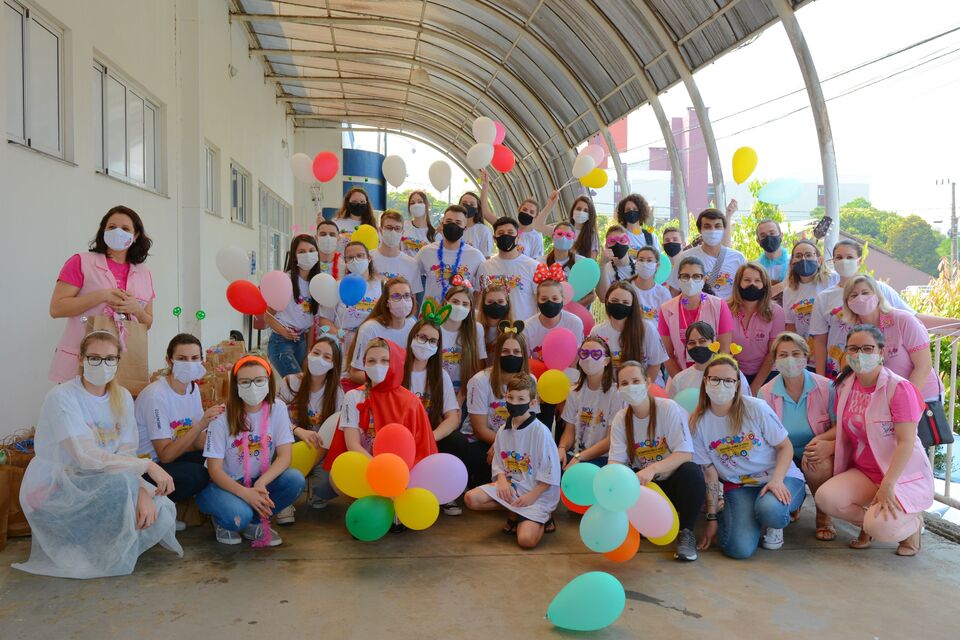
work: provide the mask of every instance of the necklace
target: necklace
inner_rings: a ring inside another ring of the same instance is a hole
[[[444,299],[450,284],[449,280],[444,276],[445,266],[443,256],[444,249],[442,240],[438,245],[437,253],[438,257],[439,276],[442,292],[442,296]],[[450,273],[450,281],[456,275],[460,266],[465,241],[461,239],[457,252],[453,266]]]

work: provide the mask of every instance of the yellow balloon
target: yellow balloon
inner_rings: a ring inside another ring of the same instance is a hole
[[[306,442],[300,441],[293,444],[292,449],[292,457],[290,467],[298,471],[306,477],[317,464],[320,452],[319,450],[311,448]]]
[[[379,244],[379,237],[375,228],[366,224],[360,224],[351,235],[351,241],[361,242],[371,251],[377,248]]]
[[[745,182],[753,172],[757,166],[758,158],[756,151],[750,147],[740,147],[734,152],[733,159],[733,176],[736,183],[741,184]]]
[[[606,185],[608,178],[606,171],[598,167],[592,170],[580,180],[582,185],[589,188],[601,188]]]
[[[422,530],[431,526],[436,520],[439,514],[439,504],[435,495],[427,489],[421,488],[408,488],[402,494],[394,499],[394,508],[397,517],[403,525],[413,530]]]
[[[331,469],[331,478],[336,488],[348,496],[358,499],[375,494],[366,479],[366,470],[370,463],[370,458],[358,452],[348,451],[339,455],[334,462]]]
[[[655,538],[648,538],[651,543],[660,546],[664,546],[674,541],[678,535],[679,529],[679,521],[678,514],[672,502],[663,491],[656,483],[651,481],[647,486],[663,496],[670,506],[673,513],[673,523],[669,532],[663,536]]]
[[[538,391],[542,400],[551,404],[558,404],[564,401],[568,394],[570,387],[570,382],[563,371],[553,369],[545,372],[540,376],[537,386]]]

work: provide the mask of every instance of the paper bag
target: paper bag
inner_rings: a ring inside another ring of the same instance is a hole
[[[123,325],[124,336],[122,341],[125,347],[122,352],[116,378],[120,385],[126,388],[133,396],[137,396],[150,382],[148,363],[148,347],[146,327],[135,321],[123,320],[118,322]],[[107,316],[92,316],[87,318],[87,333],[94,331],[107,331],[119,337],[118,323],[115,319]]]

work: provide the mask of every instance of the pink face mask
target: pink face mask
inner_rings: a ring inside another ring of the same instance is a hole
[[[878,307],[878,297],[874,294],[862,294],[854,298],[847,300],[847,304],[852,311],[859,316],[870,314]]]

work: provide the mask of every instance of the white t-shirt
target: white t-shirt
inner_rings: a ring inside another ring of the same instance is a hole
[[[308,281],[298,277],[300,296],[292,299],[284,309],[277,312],[275,316],[278,322],[290,329],[300,332],[310,329],[313,325],[313,316],[310,306],[312,299],[309,294],[309,283]]]
[[[269,424],[266,443],[261,442],[260,434],[262,411],[247,415],[247,423],[250,429],[235,436],[230,435],[226,411],[218,417],[209,425],[204,455],[207,458],[222,459],[224,472],[233,479],[242,483],[244,478],[243,443],[245,439],[249,442],[251,480],[257,478],[261,473],[261,457],[265,455],[271,460],[279,446],[293,443],[294,439],[291,431],[287,408],[284,402],[277,400],[270,409]]]
[[[341,302],[337,303],[334,323],[341,329],[347,330],[356,329],[365,321],[372,311],[382,293],[382,281],[378,278],[366,281],[366,289],[363,297],[355,305],[349,306],[345,305]]]
[[[704,373],[695,366],[692,365],[681,371],[676,375],[669,378],[665,391],[670,398],[674,398],[678,394],[685,389],[690,388],[700,388]],[[741,391],[742,395],[752,396],[750,385],[744,374],[740,371]]]
[[[734,279],[737,269],[747,262],[742,253],[727,246],[723,262],[715,279],[710,283],[716,296],[727,301],[732,296]],[[705,253],[703,246],[696,246],[682,252],[678,255],[668,281],[669,286],[679,290],[678,278],[678,266],[685,257],[697,257],[703,262],[705,276],[709,276],[715,266],[717,259]]]
[[[340,231],[337,250],[342,254],[347,244],[351,241],[350,238],[352,234],[361,223],[359,220],[348,218],[337,218],[333,220],[337,225]]]
[[[171,388],[165,375],[145,387],[138,396],[135,402],[135,415],[140,437],[140,442],[137,452],[140,457],[148,457],[157,461],[157,455],[152,443],[153,440],[169,439],[173,441],[190,430],[195,422],[204,414],[199,387],[195,384],[188,385],[186,394],[180,395]]]
[[[637,263],[634,257],[628,257],[626,264],[616,264],[612,261],[605,262],[602,266],[601,275],[597,289],[598,293],[601,289],[604,291],[613,283],[619,281],[630,281],[637,275],[636,268]]]
[[[368,411],[368,424],[361,426],[358,405],[364,401],[365,392],[362,388],[348,391],[344,397],[338,429],[359,429],[361,446],[371,454],[376,431],[373,419],[373,411]]]
[[[425,410],[429,413],[432,401],[431,397],[425,397],[426,374],[426,370],[421,371],[411,371],[410,385],[409,390],[420,398]],[[460,409],[453,386],[450,378],[445,371],[441,371],[442,379],[443,406],[442,413],[446,413]],[[432,425],[435,429],[437,425]]]
[[[479,251],[485,259],[490,257],[494,244],[492,231],[486,224],[479,222],[466,228],[463,235],[464,240]]]
[[[540,258],[544,252],[544,246],[543,235],[538,231],[531,229],[527,231],[520,230],[518,243],[520,244],[522,254],[535,260]]]
[[[647,243],[645,234],[642,229],[636,233],[626,230],[631,256],[636,256],[640,248],[651,246],[660,251],[660,247],[659,240],[655,232],[650,232],[651,243]]]
[[[119,422],[115,419],[110,406],[110,393],[99,397],[87,392],[79,376],[54,387],[49,393],[45,402],[50,402],[59,416],[66,414],[59,426],[62,431],[62,437],[56,437],[57,442],[66,438],[85,439],[92,437],[98,447],[108,453],[133,456],[138,447],[138,432],[133,399],[129,392],[121,386],[121,392],[124,396],[124,409],[123,416]],[[67,465],[76,466],[72,459]]]
[[[402,348],[406,349],[409,333],[416,321],[416,317],[406,317],[401,328],[391,328],[385,327],[375,320],[368,320],[359,327],[355,340],[354,355],[351,366],[357,369],[363,369],[364,349],[369,341],[379,337],[393,342]]]
[[[806,338],[809,333],[813,307],[817,296],[823,291],[836,286],[839,277],[835,272],[831,272],[827,282],[814,281],[807,283],[800,282],[795,290],[788,285],[783,291],[783,300],[784,320],[786,324],[795,324],[796,333]]]
[[[418,252],[429,243],[427,226],[417,227],[409,220],[405,221],[401,241],[401,249],[403,253],[415,259]]]
[[[658,333],[647,324],[644,328],[643,349],[643,360],[641,364],[645,366],[659,365],[669,359]],[[621,345],[620,341],[621,333],[611,326],[608,319],[602,323],[594,326],[590,335],[602,338],[606,341],[611,350],[612,359],[614,366],[619,366],[621,359]]]
[[[652,329],[654,333],[658,333],[658,321],[661,306],[673,297],[668,289],[661,284],[655,284],[652,288],[645,290],[638,287],[634,281],[634,290],[637,296],[637,299],[642,311],[644,319]]]
[[[307,409],[308,416],[302,425],[299,419],[294,401],[302,382],[301,374],[292,374],[282,379],[277,392],[278,398],[287,405],[292,429],[298,427],[309,429],[316,431],[329,416],[321,415],[325,386],[309,394]],[[337,396],[335,402],[335,407],[341,407],[344,393],[341,386],[337,383]]]
[[[374,267],[385,281],[398,276],[404,277],[410,285],[413,294],[420,293],[423,289],[421,275],[416,260],[408,255],[401,253],[393,257],[383,256],[379,249],[371,252],[372,259]]]
[[[539,313],[526,319],[523,334],[525,338],[530,357],[542,361],[542,344],[547,334],[552,330],[558,327],[568,328],[573,334],[578,347],[583,340],[584,336],[583,321],[572,313],[562,310],[559,317],[559,323],[553,327],[548,328],[543,325]]]
[[[776,446],[788,438],[788,432],[767,403],[759,398],[742,397],[746,410],[743,424],[739,433],[731,435],[729,416],[718,417],[711,410],[707,410],[697,425],[692,425],[694,452],[694,462],[701,465],[714,464],[722,481],[740,485],[763,485],[767,483],[776,465]],[[803,475],[791,459],[786,476],[804,480]]]
[[[462,346],[457,332],[450,331],[440,326],[442,345],[441,355],[443,368],[450,378],[455,390],[459,391],[463,382],[461,373],[462,351]],[[481,323],[475,323],[477,342],[478,360],[487,359],[487,354],[483,329]]]
[[[693,445],[689,430],[687,413],[673,401],[662,398],[654,398],[657,415],[655,433],[652,439],[647,438],[649,417],[643,418],[633,417],[634,459],[630,460],[625,426],[626,408],[617,413],[613,420],[611,432],[611,441],[608,460],[631,466],[635,470],[641,470],[654,463],[659,462],[675,452],[694,453]]]
[[[589,388],[586,381],[578,391],[574,385],[568,394],[561,417],[564,422],[575,426],[573,453],[578,453],[598,443],[610,434],[609,428],[615,415],[626,405],[617,390],[617,385],[613,383],[605,393],[601,387],[595,390]]]
[[[433,298],[441,302],[445,291],[442,281],[446,282],[448,288],[453,275],[457,257],[458,249],[443,249],[443,273],[441,278],[439,263],[438,250],[441,245],[440,241],[424,246],[417,255],[417,260],[421,274],[425,276],[425,298]],[[473,289],[477,289],[476,278],[477,272],[484,259],[483,254],[472,246],[464,243],[456,273],[468,279]]]
[[[487,417],[489,429],[495,433],[504,425],[509,416],[506,406],[506,390],[504,385],[499,399],[494,395],[490,382],[491,369],[489,368],[475,374],[469,381],[467,387],[467,409],[468,415],[461,429],[462,433],[472,437],[473,431],[469,415],[483,415]],[[539,413],[539,400],[532,400],[530,409],[535,413]],[[536,379],[531,375],[531,379],[536,385]]]
[[[533,281],[533,276],[539,263],[535,260],[525,255],[520,255],[512,259],[504,259],[498,254],[482,262],[477,272],[478,287],[482,290],[493,284],[503,285],[509,293],[511,308],[515,318],[524,318],[529,317],[537,313],[536,297],[536,285]]]

